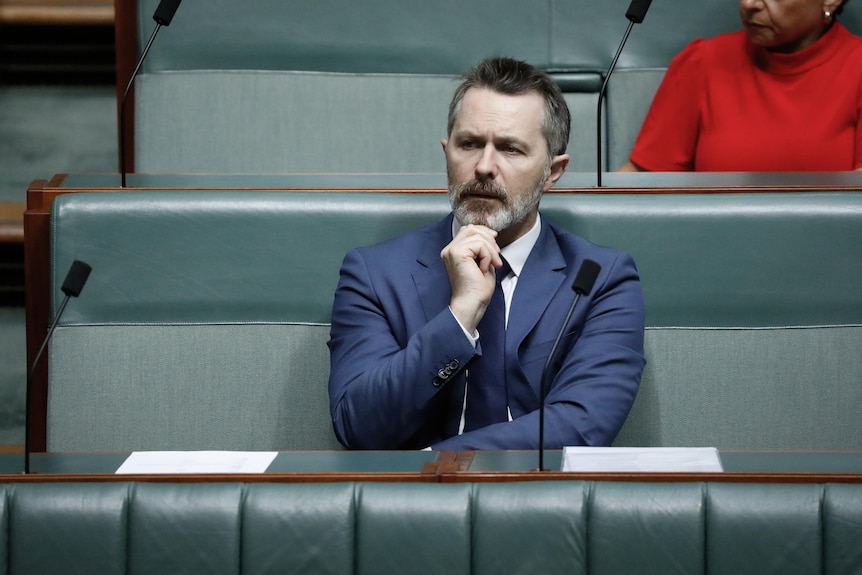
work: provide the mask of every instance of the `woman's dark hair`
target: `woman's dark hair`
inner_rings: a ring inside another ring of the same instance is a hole
[[[841,4],[837,7],[833,13],[834,17],[842,13],[843,9],[843,8],[847,3],[850,0],[843,0]]]

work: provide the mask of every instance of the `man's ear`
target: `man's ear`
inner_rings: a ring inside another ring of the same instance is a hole
[[[544,187],[545,191],[549,189],[558,181],[565,171],[568,165],[570,157],[568,154],[563,154],[554,157],[551,162],[550,172]]]
[[[446,139],[442,139],[441,142],[442,147],[445,153],[448,142],[448,140]]]

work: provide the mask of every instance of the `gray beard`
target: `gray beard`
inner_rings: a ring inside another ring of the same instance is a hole
[[[448,186],[450,203],[454,214],[461,226],[472,224],[483,225],[499,232],[524,219],[538,207],[543,191],[544,186],[550,173],[550,166],[548,165],[543,175],[529,194],[522,195],[513,199],[505,188],[493,182],[481,182],[473,180],[464,184]],[[464,195],[475,191],[481,191],[492,194],[500,199],[501,205],[492,207],[485,203],[465,201],[461,199]],[[479,204],[471,209],[470,203]]]

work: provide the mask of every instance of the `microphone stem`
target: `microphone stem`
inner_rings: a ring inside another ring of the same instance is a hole
[[[131,76],[125,88],[121,102],[120,121],[120,155],[121,187],[126,188],[126,101],[132,85],[140,69],[142,64],[148,53],[158,32],[161,28],[161,24],[157,23]]]
[[[544,433],[545,397],[547,393],[547,379],[551,364],[556,353],[556,350],[562,338],[557,337],[550,351],[543,370],[540,382],[539,442],[539,463],[538,467],[539,471],[544,471]],[[561,328],[560,336],[564,333],[565,327],[569,322],[581,294],[578,292],[575,296],[566,316]]]
[[[626,31],[621,41],[606,75],[603,82],[598,98],[597,121],[597,187],[602,187],[602,173],[603,169],[602,160],[602,106],[608,82],[614,70],[621,53],[634,24],[634,21],[629,21]]]
[[[27,377],[25,395],[25,450],[24,473],[29,475],[30,471],[30,420],[31,398],[32,379],[35,373],[39,360],[49,341],[68,302],[71,296],[67,294],[64,298],[58,311],[54,318],[47,335],[37,353]]]

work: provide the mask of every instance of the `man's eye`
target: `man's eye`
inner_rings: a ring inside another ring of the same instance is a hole
[[[461,142],[461,147],[465,149],[473,149],[476,147],[475,142],[467,140]]]

